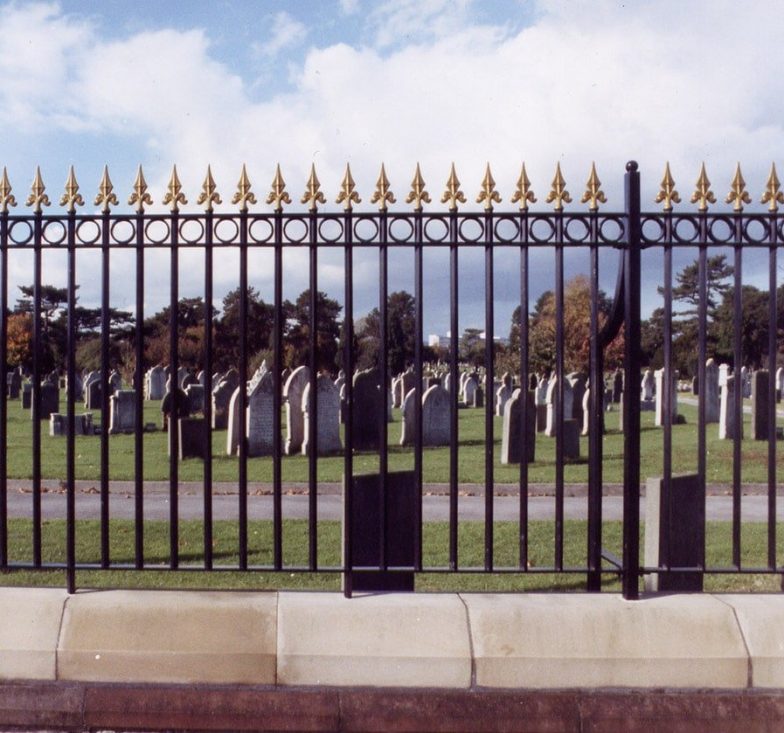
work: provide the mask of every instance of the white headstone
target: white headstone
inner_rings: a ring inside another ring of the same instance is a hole
[[[700,393],[699,398],[705,400],[705,415],[706,423],[716,423],[720,422],[720,402],[719,379],[719,371],[718,366],[712,358],[709,358],[706,363],[705,372],[705,383],[704,388],[699,390]]]
[[[292,371],[284,387],[283,396],[286,403],[286,423],[287,435],[284,450],[287,455],[293,455],[300,452],[304,438],[304,421],[302,405],[303,392],[310,379],[310,371],[308,366],[300,366]]]
[[[728,376],[724,384],[721,388],[719,429],[719,439],[733,439],[735,435],[735,423],[734,390],[735,376]],[[741,414],[741,438],[743,432]]]
[[[557,387],[558,383],[557,377],[554,374],[549,383],[546,397],[547,411],[545,433],[548,437],[554,437],[557,431],[556,406]],[[571,386],[567,380],[564,380],[563,399],[562,411],[564,419],[571,419],[573,407],[573,395]]]
[[[656,392],[655,413],[655,426],[662,426],[664,423],[664,390],[665,370],[662,368],[654,372]],[[671,392],[670,409],[671,413],[670,418],[673,425],[676,421],[677,415],[677,371],[673,371],[671,378]]]

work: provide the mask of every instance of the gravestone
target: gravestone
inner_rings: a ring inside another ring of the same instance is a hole
[[[100,371],[95,371],[89,373],[84,384],[84,405],[86,410],[99,410],[102,406],[102,397],[103,385]]]
[[[233,386],[231,382],[227,380],[219,380],[213,390],[211,398],[212,400],[212,429],[226,429],[228,424],[229,403],[232,395],[236,388],[236,385]]]
[[[513,393],[506,406],[503,418],[501,453],[501,464],[520,464],[523,451],[525,447],[527,464],[535,461],[536,423],[536,405],[533,391],[526,391],[527,405],[527,421],[524,440],[523,436],[523,426],[522,391],[518,388]]]
[[[512,394],[511,388],[504,383],[499,388],[496,393],[495,410],[496,416],[503,417],[505,407]]]
[[[702,392],[702,398],[705,402],[705,419],[706,423],[718,423],[720,420],[720,404],[719,381],[718,366],[712,358],[709,358],[706,363],[705,372],[705,383]]]
[[[744,366],[740,370],[742,385],[742,395],[744,399],[748,399],[752,397],[752,382],[751,375],[748,369]]]
[[[177,385],[180,389],[184,391],[186,385],[185,380],[189,375],[189,370],[183,366],[179,366],[177,372]]]
[[[751,381],[751,409],[752,413],[751,420],[751,440],[767,440],[770,433],[770,427],[768,417],[769,393],[769,372],[766,370],[758,370],[753,373]]]
[[[479,387],[477,378],[469,376],[463,381],[462,394],[462,400],[465,406],[474,406],[474,396],[476,391]]]
[[[622,370],[618,369],[613,373],[612,388],[612,402],[615,404],[619,404],[621,400],[621,396],[623,392],[623,386],[624,374]]]
[[[164,368],[160,366],[154,366],[148,373],[146,379],[146,400],[160,400],[164,397],[166,389],[166,376]]]
[[[692,379],[691,388],[691,392],[693,396],[699,396],[699,382],[698,377],[696,374]],[[717,391],[718,395],[718,368],[716,371]]]
[[[239,386],[234,389],[229,402],[227,425],[227,432],[226,453],[229,457],[237,455],[239,447],[240,416],[239,413],[239,402],[240,388]]]
[[[247,395],[246,433],[248,444],[248,456],[257,456],[272,455],[274,446],[273,439],[274,434],[273,427],[273,400],[274,386],[272,373],[264,369],[257,372],[249,386]]]
[[[444,378],[443,383],[443,385],[447,392],[450,392],[451,390],[452,377],[451,373],[447,373]]]
[[[402,405],[402,399],[400,386],[401,384],[401,377],[399,376],[392,379],[391,404],[393,408],[400,408]]]
[[[725,385],[730,374],[730,369],[729,365],[725,364],[720,364],[718,368],[719,372],[719,386],[721,387]]]
[[[78,374],[74,374],[74,401],[83,400],[83,383],[81,379]],[[68,395],[70,391],[67,378],[66,379],[66,394]]]
[[[109,383],[110,395],[122,388],[122,377],[118,371],[115,370],[110,373]]]
[[[398,391],[396,395],[397,399],[397,407],[402,407],[405,397],[415,386],[416,377],[413,369],[410,368],[400,375],[398,382]]]
[[[206,385],[206,376],[207,376],[203,369],[197,373],[197,384],[204,386]]]
[[[189,399],[190,409],[190,413],[203,412],[204,408],[204,386],[200,384],[189,384],[184,390]]]
[[[195,458],[206,459],[208,448],[208,441],[205,426],[205,418],[181,418],[178,420],[179,438],[179,459],[184,460],[190,458]]]
[[[578,459],[580,455],[580,425],[575,418],[564,420],[564,429],[563,446],[564,458],[569,460]]]
[[[49,418],[49,436],[67,436],[68,432],[67,418],[67,414],[52,413]],[[74,435],[95,435],[94,431],[91,412],[83,414],[74,414]]]
[[[730,375],[721,388],[720,407],[719,434],[719,439],[733,439],[735,436],[735,424],[736,426],[734,399],[735,377]],[[740,437],[742,437],[743,431],[743,421],[741,416],[741,430]]]
[[[472,401],[471,406],[475,408],[484,408],[484,389],[479,385],[474,392]]]
[[[379,372],[374,369],[357,372],[353,379],[353,391],[352,430],[354,450],[377,450],[379,446],[380,431],[383,418],[383,397],[380,384]]]
[[[426,446],[439,446],[450,445],[450,395],[439,383],[428,388],[422,397],[422,444]],[[412,442],[413,440],[413,402],[410,411]]]
[[[22,409],[31,409],[32,401],[32,385],[29,381],[22,384],[22,390],[21,394],[22,398],[21,403]]]
[[[546,406],[547,402],[547,393],[549,385],[549,381],[545,376],[539,379],[536,389],[535,400],[536,404]]]
[[[22,381],[21,376],[15,370],[7,374],[7,397],[10,399],[19,399]]]
[[[654,373],[656,389],[654,425],[661,426],[664,424],[664,391],[665,369],[659,369]],[[670,420],[672,425],[677,423],[677,371],[673,370],[671,378]]]
[[[135,390],[117,390],[110,398],[109,434],[126,433],[133,433],[135,429],[136,411]]]
[[[533,373],[528,376],[529,386],[529,390],[536,390],[538,385],[538,378],[536,374]],[[506,373],[503,380],[506,384],[507,378],[510,388],[512,385],[512,380],[511,376]]]
[[[666,506],[663,478],[648,478],[646,483],[644,565],[648,567],[699,567],[704,565],[705,555],[705,488],[696,474],[672,476],[669,483],[669,506]],[[663,571],[645,575],[645,590],[649,592],[670,591],[703,591],[703,577],[700,571]]]
[[[181,380],[181,390],[186,391],[189,386],[195,385],[199,385],[199,382],[196,376],[189,371]]]
[[[556,401],[558,380],[555,374],[550,381],[547,393],[547,408],[545,434],[549,437],[555,437],[557,430],[556,407],[555,403]],[[571,385],[569,384],[568,380],[564,380],[563,399],[563,404],[561,407],[561,411],[564,417],[564,422],[568,419],[570,419],[573,412],[573,397]]]
[[[776,399],[777,403],[781,402],[782,396],[784,393],[784,368],[780,367],[776,371],[775,375],[776,383]]]
[[[316,435],[318,450],[318,455],[327,455],[336,453],[342,450],[340,435],[340,397],[339,392],[328,375],[319,375],[317,381],[317,418]],[[310,399],[310,384],[306,384],[302,401],[304,417],[304,437],[302,445],[302,455],[309,455],[310,445],[309,447]]]
[[[591,392],[590,387],[584,391],[582,402],[582,428],[581,435],[586,436],[590,433],[590,398]]]
[[[174,400],[172,391],[170,389],[164,396],[161,403],[162,427],[164,431],[168,430],[174,406]],[[176,398],[177,406],[177,418],[189,417],[189,401],[187,396],[183,391],[178,389]]]
[[[59,409],[59,389],[57,385],[46,382],[41,385],[40,392],[40,419],[49,419],[52,413],[57,413]],[[32,418],[32,410],[31,415]]]
[[[583,418],[583,397],[586,390],[586,379],[581,373],[572,373],[567,376],[567,380],[572,389],[572,414],[566,413],[567,418],[573,418],[578,421],[578,425],[582,426]]]
[[[654,397],[655,383],[654,375],[650,369],[645,369],[641,383],[641,400],[648,402],[652,401]]]
[[[304,439],[304,420],[302,399],[305,387],[309,382],[310,376],[309,366],[300,366],[292,371],[284,386],[283,396],[286,406],[286,422],[287,436],[284,448],[285,455],[294,455],[300,452]]]

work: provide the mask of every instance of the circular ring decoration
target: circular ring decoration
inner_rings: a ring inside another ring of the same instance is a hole
[[[743,225],[743,234],[745,239],[749,242],[755,244],[762,244],[768,242],[769,236],[768,224],[765,217],[761,216],[749,216]],[[760,232],[758,234],[754,231],[756,228]]]
[[[180,219],[178,228],[180,240],[184,243],[191,245],[200,245],[203,241],[205,230],[203,219],[199,217],[197,218],[188,218]]]
[[[458,232],[459,238],[462,242],[471,243],[476,243],[483,239],[484,229],[480,218],[473,216],[462,217],[458,226]],[[472,236],[471,227],[475,227],[475,232]],[[467,227],[468,233],[465,232]]]
[[[255,243],[260,244],[264,244],[270,241],[274,235],[274,228],[273,224],[267,216],[262,217],[254,217],[248,228],[248,237]]]
[[[317,229],[319,239],[323,242],[329,244],[333,244],[341,240],[343,236],[343,222],[339,217],[333,216],[328,216],[320,220]]]
[[[18,245],[24,245],[31,241],[33,236],[33,228],[30,223],[24,220],[11,221],[8,230],[8,235],[11,242]],[[14,235],[14,230],[19,228],[23,231],[22,226],[27,228],[26,234],[22,237]]]
[[[377,241],[379,233],[379,228],[377,220],[374,216],[361,215],[356,217],[353,223],[353,234],[355,239],[363,244],[369,244]],[[389,227],[390,236],[397,241],[393,233],[394,221]]]
[[[64,224],[59,220],[43,221],[42,232],[42,239],[47,243],[51,245],[58,245],[64,242],[67,235],[67,230]]]
[[[731,216],[719,215],[711,219],[708,226],[708,237],[712,243],[725,244],[730,242],[734,239],[735,229],[734,223]]]
[[[426,241],[439,243],[445,241],[449,234],[449,227],[444,216],[430,216],[424,220],[423,235]],[[438,227],[442,227],[443,233],[439,233]],[[436,228],[435,232],[431,231]]]
[[[229,216],[225,218],[214,219],[213,224],[213,238],[222,244],[231,244],[236,242],[239,234],[239,227],[237,222],[233,217]]]
[[[116,243],[122,245],[129,244],[134,239],[136,230],[135,221],[128,218],[123,218],[113,221],[110,227],[110,238]],[[128,235],[124,235],[123,229],[126,229]]]
[[[144,231],[145,238],[153,245],[161,245],[167,242],[170,237],[170,226],[168,220],[162,217],[153,217],[145,224]]]
[[[287,219],[283,227],[283,232],[285,240],[289,243],[294,244],[301,244],[308,236],[309,229],[307,221],[305,217],[298,216]],[[301,234],[297,232],[297,227],[301,227]]]
[[[564,238],[571,243],[584,243],[590,239],[591,232],[591,228],[586,220],[583,216],[576,217],[574,216],[567,216],[564,221]]]
[[[76,228],[76,238],[78,242],[87,245],[95,244],[101,236],[102,228],[98,226],[98,222],[94,219],[87,219],[79,222]],[[90,227],[93,227],[94,234],[90,236]]]
[[[612,244],[620,244],[623,240],[625,231],[624,220],[620,217],[611,216],[600,219],[599,227],[599,238],[603,243]],[[658,221],[661,234],[663,234],[663,228]]]
[[[672,235],[674,240],[680,243],[693,243],[697,241],[699,237],[699,227],[695,217],[686,215],[677,217],[673,221]],[[688,227],[692,229],[689,231]]]
[[[503,215],[497,218],[494,223],[493,230],[494,235],[497,240],[503,243],[517,243],[520,235],[520,224],[516,217]]]
[[[556,231],[555,225],[552,219],[544,216],[535,216],[530,220],[529,235],[534,242],[541,244],[551,243]],[[546,233],[542,234],[543,228]]]

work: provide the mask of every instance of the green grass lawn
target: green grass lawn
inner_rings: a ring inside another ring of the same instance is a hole
[[[460,409],[459,414],[459,482],[484,483],[484,409]],[[15,401],[8,404],[8,473],[10,478],[30,478],[32,474],[31,446],[32,428],[29,413]],[[686,424],[673,426],[673,471],[677,473],[696,471],[697,463],[696,407],[681,404],[680,411],[686,418]],[[709,483],[731,483],[733,442],[718,440],[718,425],[707,425],[707,479]],[[641,477],[662,475],[663,430],[653,426],[653,412],[644,412],[642,416],[641,447]],[[617,430],[619,413],[606,413],[603,472],[606,483],[621,483],[623,468],[623,434]],[[166,434],[159,430],[144,435],[144,479],[165,481],[169,475]],[[43,478],[60,479],[65,477],[66,438],[48,436],[48,421],[41,421]],[[134,478],[134,435],[110,436],[110,479],[130,479]],[[767,442],[742,441],[742,482],[747,483],[767,482]],[[100,437],[76,437],[76,469],[78,479],[98,480],[100,476]],[[536,444],[536,462],[529,466],[529,481],[536,483],[553,483],[555,474],[555,441],[540,434]],[[215,481],[237,481],[238,459],[226,455],[226,430],[213,432],[213,477]],[[412,470],[414,465],[413,448],[398,446],[401,427],[400,410],[394,410],[394,421],[389,424],[389,470]],[[437,483],[449,481],[449,447],[424,449],[424,480]],[[517,483],[520,467],[500,465],[502,420],[496,416],[494,420],[494,476],[497,483]],[[308,481],[308,458],[301,456],[285,456],[282,460],[283,480],[293,482]],[[570,484],[587,482],[588,439],[581,438],[581,460],[569,463],[564,468],[565,481]],[[337,482],[342,480],[343,460],[340,455],[320,458],[318,462],[318,475],[320,481]],[[248,461],[248,480],[268,482],[272,479],[272,458],[253,458]],[[179,478],[185,481],[201,481],[204,466],[198,458],[180,462]],[[354,464],[356,474],[376,471],[378,466],[378,454],[356,453]],[[160,425],[159,402],[146,402],[144,420]],[[777,473],[784,476],[784,454],[777,452]],[[750,435],[750,416],[746,415],[745,435]],[[94,422],[100,422],[100,411],[94,411]]]
[[[283,527],[283,572],[251,571],[199,572],[203,564],[203,538],[201,521],[180,522],[179,546],[181,567],[190,566],[192,571],[79,571],[76,584],[81,587],[299,589],[340,590],[340,574],[300,572],[307,564],[307,521],[285,519]],[[584,574],[542,572],[553,567],[553,521],[532,521],[528,529],[530,573],[458,573],[426,572],[416,576],[416,588],[424,591],[582,590],[585,586]],[[760,574],[742,576],[715,574],[706,576],[706,591],[780,591],[780,576]],[[458,546],[460,567],[465,570],[483,567],[483,523],[466,521],[459,526]],[[423,558],[426,569],[445,568],[448,564],[448,526],[445,522],[424,525]],[[519,560],[518,525],[512,522],[495,523],[494,562],[497,568],[517,568]],[[214,525],[213,551],[215,566],[237,567],[237,522],[217,521]],[[272,565],[272,522],[255,521],[248,523],[249,565],[266,566]],[[168,523],[151,521],[145,523],[145,562],[150,566],[165,566],[168,561]],[[564,563],[567,568],[586,565],[586,521],[565,521],[564,536]],[[112,564],[134,564],[134,537],[132,521],[112,520],[110,530]],[[709,567],[727,566],[731,535],[730,523],[708,522],[706,550]],[[319,565],[326,568],[339,566],[341,558],[341,530],[339,522],[319,522]],[[748,568],[765,565],[766,527],[762,524],[746,524],[743,528],[742,562]],[[65,520],[47,520],[42,525],[42,550],[44,563],[65,562]],[[9,554],[13,563],[31,562],[31,520],[13,519],[9,521]],[[99,522],[92,521],[77,522],[77,562],[98,563],[100,556]],[[62,571],[13,570],[0,576],[0,585],[65,585]],[[605,522],[603,530],[603,547],[617,556],[621,554],[621,522]],[[617,591],[621,588],[615,575],[609,574],[604,577],[604,588]],[[784,525],[778,525],[779,553],[784,550]]]

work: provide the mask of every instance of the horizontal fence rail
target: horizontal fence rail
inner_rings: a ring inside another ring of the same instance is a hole
[[[387,579],[418,572],[585,575],[585,588],[598,592],[607,578],[619,577],[625,598],[637,598],[643,577],[702,579],[703,574],[782,573],[777,533],[777,400],[780,396],[777,252],[784,239],[778,204],[784,202],[774,166],[762,198],[767,213],[744,212],[750,200],[738,167],[728,198],[729,214],[708,210],[715,198],[703,166],[692,201],[697,212],[674,211],[680,199],[667,166],[657,201],[664,211],[641,211],[639,169],[630,161],[624,177],[624,210],[599,210],[606,200],[594,167],[582,200],[588,211],[565,211],[571,200],[559,166],[547,199],[553,211],[530,210],[536,201],[523,165],[511,212],[494,209],[501,201],[488,166],[478,199],[483,211],[460,211],[466,201],[453,165],[439,212],[424,211],[430,200],[418,166],[407,201],[414,209],[403,213],[387,208],[396,202],[383,168],[371,201],[378,211],[354,211],[360,200],[348,167],[337,199],[343,212],[318,210],[326,201],[313,168],[301,202],[308,210],[284,211],[291,202],[278,167],[268,200],[269,214],[249,210],[257,202],[244,166],[233,201],[239,211],[222,214],[213,209],[221,200],[209,170],[197,202],[205,211],[197,214],[180,211],[187,202],[175,167],[163,202],[169,213],[147,211],[153,203],[140,167],[130,200],[134,213],[113,213],[118,202],[106,170],[95,201],[100,213],[76,211],[84,203],[72,168],[61,203],[64,213],[44,213],[50,203],[38,170],[27,203],[31,213],[10,213],[16,202],[5,170],[0,187],[0,381],[6,385],[0,403],[0,569],[63,569],[70,593],[76,589],[76,571],[130,569],[208,571],[341,572],[346,595],[361,587],[362,573],[376,572]],[[732,266],[723,275],[736,315],[744,311],[743,255],[748,249],[768,254],[767,344],[755,380],[754,420],[768,427],[753,437],[765,445],[766,561],[750,566],[743,558],[743,403],[744,321],[737,316],[730,335],[734,388],[725,387],[724,428],[733,423],[730,487],[732,510],[729,563],[712,565],[705,558],[705,497],[708,480],[708,425],[714,421],[710,326],[716,306],[711,275],[715,253],[732,252]],[[146,355],[145,254],[160,250],[169,254],[168,351],[168,558],[146,557],[145,476],[145,381],[154,364]],[[79,557],[77,542],[86,525],[76,517],[81,414],[77,416],[78,348],[77,258],[90,250],[100,254],[100,308],[95,327],[100,333],[99,408],[99,493],[98,550],[87,562]],[[283,411],[288,399],[284,364],[290,315],[284,300],[284,253],[296,250],[307,253],[307,298],[302,303],[307,375],[300,387],[307,390],[307,517],[302,561],[288,562],[284,498],[288,489]],[[211,398],[225,377],[214,373],[218,321],[213,307],[216,260],[230,251],[238,256],[237,332],[233,422],[227,428],[236,444],[236,562],[225,563],[216,551],[215,488],[217,409]],[[132,427],[133,554],[120,560],[112,556],[112,442],[110,425],[117,355],[112,351],[111,258],[124,249],[135,254],[135,302],[124,360],[130,372]],[[340,456],[344,487],[340,561],[323,564],[319,513],[321,444],[320,412],[333,409],[319,395],[332,391],[336,363],[327,364],[320,320],[328,307],[319,294],[320,251],[343,252],[342,330],[337,350],[344,375]],[[195,552],[182,546],[180,433],[188,395],[179,389],[182,339],[194,330],[181,313],[181,252],[196,249],[203,257],[199,362],[204,399],[195,439],[202,447],[201,546]],[[674,338],[682,314],[672,309],[684,283],[673,276],[673,256],[683,249],[697,252],[692,293],[697,395],[695,478],[690,484],[699,547],[687,562],[681,561],[680,480],[673,468],[677,424]],[[554,435],[552,544],[547,558],[532,555],[531,483],[528,455],[542,412],[532,362],[542,344],[532,342],[532,300],[542,291],[531,256],[553,256],[552,319],[549,371],[550,434]],[[661,377],[657,387],[657,422],[661,427],[659,530],[653,562],[641,554],[641,464],[641,412],[652,404],[647,384],[653,379],[642,353],[641,283],[645,278],[642,255],[661,261]],[[474,452],[461,438],[460,376],[466,370],[458,344],[460,288],[464,280],[459,254],[468,248],[483,254],[484,330],[481,356],[484,390],[481,448]],[[413,257],[413,344],[402,396],[410,401],[408,494],[390,465],[388,413],[393,409],[392,330],[398,326],[390,314],[390,257]],[[21,386],[16,311],[10,311],[11,256],[31,251],[29,390],[31,422],[29,478],[10,465],[9,452],[18,436],[12,432],[10,406]],[[441,561],[427,559],[424,508],[431,440],[423,396],[435,382],[448,387],[446,424],[448,522]],[[507,378],[521,389],[510,417],[496,415],[497,351],[495,347],[496,269],[498,252],[516,253],[520,276],[515,373]],[[49,413],[59,414],[59,402],[52,408],[43,347],[50,327],[43,261],[58,249],[66,253],[65,349],[59,370],[67,382],[63,439],[41,433]],[[378,334],[371,389],[378,393],[373,419],[363,421],[367,388],[355,375],[358,361],[354,254],[367,251],[378,253]],[[613,379],[622,384],[622,531],[614,551],[607,546],[603,513],[608,358],[623,364]],[[585,400],[568,415],[566,406],[576,398],[567,365],[571,323],[566,259],[573,250],[588,255],[588,301],[579,317],[588,324]],[[566,545],[567,466],[573,458],[574,415],[584,409],[588,449],[584,562],[573,563]],[[426,359],[424,337],[425,251],[449,253],[443,279],[448,286],[449,347],[435,366]],[[518,495],[514,562],[498,562],[496,504],[498,433],[506,430],[520,466],[513,488]],[[249,254],[271,252],[272,282],[271,329],[266,369],[251,372],[250,319],[253,308]],[[483,467],[482,561],[465,561],[461,536],[461,460],[468,452]],[[269,563],[254,562],[253,516],[259,499],[252,491],[258,430],[269,443],[271,521]],[[45,554],[44,485],[60,478],[66,497],[64,552],[55,561]],[[22,478],[30,480],[30,557],[23,559],[10,543],[9,482]],[[600,255],[617,252],[616,290],[604,305],[600,288]],[[65,440],[65,476],[45,475],[42,457],[54,440]],[[261,429],[252,420],[255,390],[267,390],[271,401]],[[377,477],[368,505],[362,481],[367,456],[374,456]],[[401,535],[411,553],[399,554]],[[364,536],[358,524],[371,522]]]

